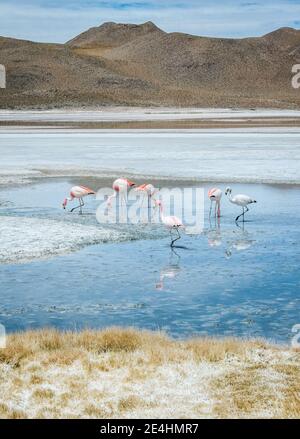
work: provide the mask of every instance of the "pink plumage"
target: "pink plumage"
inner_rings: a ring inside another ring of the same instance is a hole
[[[114,191],[114,194],[108,197],[107,202],[107,206],[111,208],[111,203],[113,198],[117,198],[116,197],[119,192],[121,199],[121,203],[122,203],[124,199],[126,205],[127,191],[129,187],[135,186],[135,183],[125,178],[118,178],[113,182],[112,187]]]
[[[89,195],[94,195],[95,191],[87,187],[78,185],[79,186],[73,186],[70,191],[70,197],[65,198],[62,204],[63,208],[66,209],[67,203],[73,201],[74,199],[78,199],[79,201],[79,205],[71,210],[71,212],[78,208],[80,209],[80,213],[82,213],[82,208],[84,205],[83,198]]]
[[[165,216],[163,212],[163,207],[162,203],[159,199],[155,204],[160,207],[160,217],[163,224],[170,230],[171,238],[171,247],[173,247],[174,243],[179,239],[181,238],[179,231],[180,228],[184,228],[184,226],[182,222],[178,217],[174,216]],[[174,229],[177,233],[177,238],[173,239],[172,232]]]
[[[144,201],[147,196],[148,199],[148,208],[150,208],[151,204],[151,199],[154,203],[155,205],[156,200],[154,196],[158,191],[151,183],[145,183],[135,188],[135,191],[140,192],[143,194],[141,201],[141,208],[143,205]]]
[[[210,214],[209,214],[211,217],[212,207],[212,203],[215,202],[215,216],[221,217],[220,204],[221,206],[222,191],[218,188],[213,188],[208,191],[208,198],[209,198],[211,202],[210,209]]]

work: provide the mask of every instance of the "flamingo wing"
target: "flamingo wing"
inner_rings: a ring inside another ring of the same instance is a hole
[[[135,183],[127,179],[125,179],[126,182],[128,187],[136,186],[135,185]]]
[[[95,194],[95,191],[94,191],[88,187],[82,186],[79,187],[87,194],[85,195],[90,195]]]
[[[135,190],[138,191],[147,191],[147,186],[149,185],[145,184],[143,184],[137,187],[136,188]]]
[[[243,206],[244,205],[250,204],[256,201],[247,195],[243,194],[238,194],[234,196],[233,199],[235,203]]]
[[[222,191],[218,188],[213,188],[209,190],[208,195],[209,198],[213,197],[215,199],[221,199],[222,195]]]
[[[73,186],[70,193],[72,198],[80,198],[91,194],[95,194],[95,192],[89,188],[82,186]]]
[[[208,191],[208,196],[209,198],[215,195],[215,190],[216,192],[217,188],[213,188]]]
[[[174,216],[170,216],[169,218],[168,216],[169,220],[170,227],[183,227],[183,223],[182,222],[178,217]]]
[[[118,192],[121,191],[125,190],[128,187],[134,186],[136,184],[125,178],[119,178],[115,180],[112,187],[113,187],[114,190]]]

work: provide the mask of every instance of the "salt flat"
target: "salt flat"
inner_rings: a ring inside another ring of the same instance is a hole
[[[24,182],[39,177],[80,175],[93,176],[137,175],[143,178],[157,177],[190,179],[199,182],[222,182],[279,183],[300,184],[300,128],[282,128],[186,130],[86,130],[6,128],[0,130],[0,184],[5,185],[20,181]]]

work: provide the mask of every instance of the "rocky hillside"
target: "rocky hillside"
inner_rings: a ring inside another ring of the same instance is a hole
[[[7,90],[0,90],[0,108],[33,107],[49,107],[115,105],[142,105],[248,107],[271,107],[294,108],[300,105],[300,92],[291,87],[292,65],[300,63],[300,31],[290,28],[282,28],[261,37],[240,39],[229,39],[201,37],[178,33],[166,33],[150,22],[141,25],[106,23],[88,30],[65,44],[45,44],[0,37],[0,64],[5,64],[7,71]]]

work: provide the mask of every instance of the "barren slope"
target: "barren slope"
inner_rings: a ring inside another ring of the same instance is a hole
[[[35,43],[5,38],[0,38],[0,62],[7,67],[7,89],[0,91],[0,108],[24,106],[66,106],[118,104],[123,105],[167,105],[192,106],[297,107],[300,103],[300,93],[291,86],[292,66],[300,62],[300,31],[289,28],[283,28],[261,37],[241,39],[227,39],[200,37],[177,33],[165,33],[150,22],[140,25],[132,25],[107,23],[83,33],[64,45]]]

